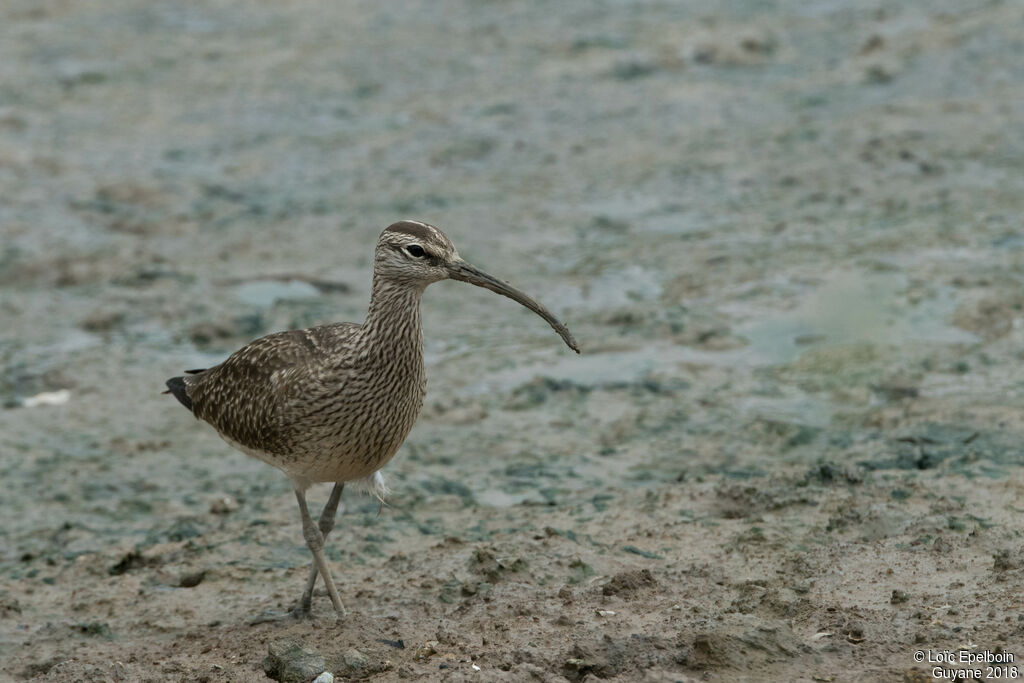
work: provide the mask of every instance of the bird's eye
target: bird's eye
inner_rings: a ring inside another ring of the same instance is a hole
[[[421,245],[413,244],[406,247],[406,251],[411,255],[418,258],[425,256],[425,252]]]

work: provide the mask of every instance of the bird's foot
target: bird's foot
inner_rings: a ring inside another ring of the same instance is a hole
[[[288,616],[295,620],[301,621],[311,619],[314,617],[310,606],[299,603],[293,606],[288,612]]]
[[[285,611],[269,610],[262,612],[249,620],[248,625],[256,625],[266,623],[277,623],[287,621],[302,621],[315,619],[311,606],[311,599],[304,597],[298,601]],[[335,616],[340,619],[345,614],[336,612]]]
[[[278,623],[288,621],[299,620],[310,616],[309,612],[302,614],[299,611],[298,607],[284,612],[269,610],[262,612],[251,619],[247,623],[251,626],[267,623]]]
[[[266,623],[277,623],[289,621],[301,621],[315,619],[314,615],[309,604],[304,604],[300,601],[290,607],[287,611],[267,610],[260,613],[248,621],[248,625],[256,625]]]

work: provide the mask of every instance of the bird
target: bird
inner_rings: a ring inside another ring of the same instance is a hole
[[[354,482],[383,501],[389,493],[381,469],[394,457],[416,421],[427,392],[420,302],[427,285],[449,279],[476,285],[514,300],[546,320],[572,350],[580,354],[579,345],[567,327],[538,302],[520,290],[466,262],[443,231],[422,221],[400,220],[384,229],[375,246],[370,304],[362,324],[343,322],[269,334],[246,345],[212,368],[190,370],[166,381],[167,390],[199,420],[209,423],[230,446],[281,470],[291,481],[300,511],[304,539],[313,559],[304,590],[294,613],[309,615],[317,576],[321,576],[337,616],[347,613],[323,553],[324,541],[333,529],[338,506],[345,483]],[[307,506],[306,491],[313,483],[335,484],[316,524]]]

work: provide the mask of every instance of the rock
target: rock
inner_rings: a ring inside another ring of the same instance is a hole
[[[376,656],[369,656],[354,648],[348,648],[338,653],[334,654],[330,657],[328,669],[337,673],[335,675],[339,680],[358,680],[372,678],[377,674],[390,669],[392,665],[390,661]],[[432,641],[425,646],[429,649],[432,644],[436,649],[437,643]],[[423,648],[417,652],[418,656]],[[425,659],[431,655],[426,655]]]
[[[425,660],[437,653],[438,641],[428,641],[416,650],[415,658],[419,660]]]
[[[272,643],[268,647],[268,654],[263,661],[263,668],[268,677],[282,683],[307,683],[322,674],[326,668],[326,660],[317,652],[294,640],[284,640]]]
[[[200,584],[204,580],[206,573],[206,569],[191,572],[187,572],[181,575],[179,579],[178,586],[185,588],[191,588]]]
[[[366,667],[369,661],[368,657],[354,648],[350,648],[342,653],[341,660],[345,667],[353,674],[357,674],[363,671]]]
[[[599,678],[609,678],[617,675],[622,672],[623,665],[620,649],[616,643],[609,639],[598,641],[582,643],[576,643],[568,653],[562,666],[562,673],[571,680],[582,681],[591,676],[595,676]]]
[[[238,501],[234,498],[230,496],[222,496],[211,502],[209,510],[212,514],[223,515],[229,514],[237,510],[240,506]]]

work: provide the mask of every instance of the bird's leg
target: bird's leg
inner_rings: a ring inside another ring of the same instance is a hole
[[[318,522],[318,527],[325,542],[334,525],[338,506],[344,486],[344,482],[337,482],[334,486],[328,500],[323,509]],[[305,589],[298,609],[298,613],[308,613],[311,608],[311,602],[318,572],[317,564],[314,562],[311,566]]]
[[[345,610],[327,565],[323,550],[323,542],[324,536],[312,520],[309,514],[304,492],[296,489],[295,493],[300,509],[302,520],[304,537],[313,556],[315,565],[321,574],[335,610],[341,616],[345,616]]]

